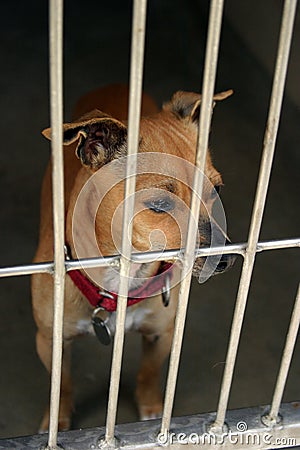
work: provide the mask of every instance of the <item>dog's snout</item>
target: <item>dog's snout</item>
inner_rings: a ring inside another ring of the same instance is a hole
[[[225,254],[224,256],[223,254],[216,268],[215,272],[217,273],[221,273],[226,271],[232,267],[236,259],[236,255],[232,254]],[[225,245],[226,246],[231,244],[231,243],[228,238],[226,238]]]
[[[199,230],[201,234],[202,238],[202,246],[210,245],[223,247],[232,244],[223,230],[216,222],[212,221],[203,221],[199,223]],[[233,265],[236,259],[236,255],[232,254],[224,254],[226,255],[213,256],[202,258],[202,266],[206,260],[213,269],[213,273],[214,275],[225,272],[230,269]],[[200,262],[201,258],[196,260],[194,267],[194,273],[199,273]]]
[[[230,269],[233,265],[236,259],[236,256],[238,255],[230,254],[225,254],[224,256],[223,254],[216,268],[215,272],[217,273],[221,273],[226,271]],[[230,245],[231,243],[226,237],[225,245]]]

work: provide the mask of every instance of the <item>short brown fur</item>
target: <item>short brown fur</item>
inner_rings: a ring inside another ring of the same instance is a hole
[[[73,123],[64,125],[71,143],[64,148],[66,239],[75,255],[72,233],[72,214],[79,193],[85,182],[105,163],[126,153],[126,124],[128,97],[128,88],[122,85],[114,85],[91,92],[79,100],[75,110]],[[162,365],[170,351],[179,286],[175,286],[171,291],[171,299],[168,308],[164,307],[159,293],[149,299],[130,307],[131,312],[143,308],[149,311],[137,328],[143,338],[143,354],[140,368],[137,378],[136,399],[141,418],[159,417],[162,410],[162,398],[160,390],[160,374]],[[143,94],[142,118],[140,127],[141,143],[139,152],[153,152],[166,153],[180,157],[194,164],[197,133],[197,125],[195,119],[201,98],[197,94],[180,92],[160,112],[151,97]],[[77,324],[80,320],[90,320],[93,309],[67,275],[64,314],[64,335],[63,362],[59,426],[61,430],[70,428],[73,407],[70,368],[72,339],[80,334]],[[51,373],[53,306],[53,281],[50,274],[37,274],[32,277],[33,312],[38,329],[37,336],[37,351],[48,372]],[[43,181],[41,201],[40,238],[34,262],[49,261],[53,259],[52,203],[51,182],[51,164],[49,164]],[[96,227],[97,242],[104,256],[117,253],[110,231],[110,225],[116,206],[123,198],[124,188],[122,184],[114,188],[97,212]],[[133,245],[139,250],[145,251],[149,249],[148,237],[151,230],[157,228],[157,215],[149,210],[138,214],[134,221],[133,230]],[[137,190],[163,185],[168,192],[176,189],[176,194],[189,206],[190,190],[181,184],[174,185],[172,178],[168,180],[161,176],[152,175],[138,178],[137,183]],[[160,216],[160,226],[166,235],[168,248],[177,248],[180,244],[180,236],[172,218]],[[213,165],[209,154],[206,163],[205,173],[214,186],[222,184],[221,176]],[[110,146],[110,154],[106,155],[92,153],[88,146],[93,144],[95,137],[100,138],[105,150]],[[96,123],[97,133],[88,138],[86,129],[82,128],[77,132],[84,122],[91,128],[91,124]],[[41,425],[41,430],[46,432],[49,422],[48,408]],[[209,192],[204,192],[207,208],[211,210],[213,202]],[[111,138],[116,129],[122,132],[119,136],[114,134],[117,151],[111,148]],[[149,266],[149,276],[157,271],[159,263],[154,263]],[[216,95],[215,100],[226,98],[231,92]],[[50,138],[51,130],[44,130],[44,135]],[[179,166],[174,168],[174,173],[181,170]]]

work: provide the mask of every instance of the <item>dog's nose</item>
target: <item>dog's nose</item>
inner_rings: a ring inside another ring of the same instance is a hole
[[[222,256],[215,270],[215,272],[220,273],[224,272],[231,268],[233,265],[236,259],[237,255],[231,254],[225,254],[227,255],[222,255]],[[226,244],[224,245],[228,245],[231,243],[230,242],[227,238],[226,240]]]
[[[233,265],[236,259],[236,255],[230,254],[226,255],[223,255],[220,260],[215,270],[215,272],[220,273],[224,272],[231,268]]]

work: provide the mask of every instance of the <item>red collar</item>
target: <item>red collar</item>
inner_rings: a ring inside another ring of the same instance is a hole
[[[76,286],[82,293],[93,307],[100,307],[100,306],[109,312],[115,311],[117,307],[118,294],[111,292],[106,292],[101,290],[84,275],[79,270],[68,271],[68,274]],[[172,277],[172,268],[173,264],[163,262],[160,266],[158,272],[152,277],[147,280],[143,285],[136,289],[129,292],[130,296],[128,296],[127,305],[129,307],[151,296],[165,287],[167,277]],[[161,274],[161,276],[157,277],[155,276]]]

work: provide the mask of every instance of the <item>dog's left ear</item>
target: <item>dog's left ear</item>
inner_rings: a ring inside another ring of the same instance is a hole
[[[184,119],[188,119],[194,122],[198,121],[200,112],[201,95],[191,92],[177,91],[173,96],[170,102],[164,105],[162,109],[171,111],[175,114],[180,118]],[[215,94],[213,97],[213,102],[212,109],[215,105],[216,101],[220,101],[225,99],[233,94],[233,90],[229,90],[219,93]]]
[[[98,169],[105,164],[117,158],[126,154],[127,150],[127,129],[125,125],[119,121],[99,111],[96,110],[71,123],[65,123],[63,126],[63,141],[64,145],[69,145],[78,141],[76,149],[76,154],[84,166],[89,166],[93,171]],[[47,128],[42,133],[47,139],[51,140],[51,129]]]

